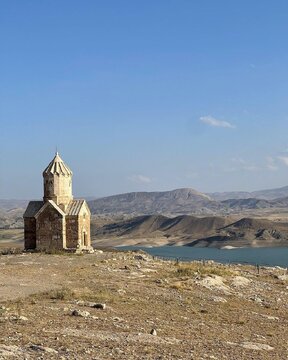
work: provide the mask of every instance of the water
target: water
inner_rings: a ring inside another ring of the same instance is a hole
[[[141,249],[152,255],[164,258],[173,259],[178,259],[182,261],[201,260],[213,260],[222,263],[239,263],[257,265],[255,264],[266,266],[275,266],[288,267],[288,248],[240,248],[228,250],[212,248],[197,248],[181,246],[177,247],[170,246],[156,247],[144,247],[129,246],[120,248],[124,250],[137,250]]]

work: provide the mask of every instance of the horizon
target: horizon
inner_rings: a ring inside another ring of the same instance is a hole
[[[239,192],[239,193],[244,192],[251,193],[261,191],[279,190],[288,187],[288,185],[286,185],[276,188],[272,188],[258,189],[250,191],[235,190],[229,191],[217,192],[204,192],[200,191],[197,189],[189,187],[171,189],[167,190],[162,190],[156,191],[158,190],[144,191],[134,191],[123,193],[108,194],[103,196],[92,196],[94,195],[83,196],[79,195],[73,197],[75,198],[82,198],[87,200],[87,201],[100,199],[102,198],[120,195],[137,192],[144,193],[150,193],[169,192],[179,190],[183,190],[188,189],[193,190],[200,193],[205,195],[226,193]],[[21,198],[0,198],[0,200],[7,201],[36,201],[40,199],[38,198],[27,199]]]
[[[40,3],[34,0],[27,3],[18,0],[2,5],[0,15],[0,35],[2,41],[0,99],[0,199],[42,199],[42,172],[53,157],[55,147],[73,172],[73,191],[75,197],[102,197],[138,191],[153,192],[184,188],[191,188],[203,193],[242,191],[254,191],[284,187],[288,178],[288,110],[287,105],[288,83],[288,51],[285,45],[288,33],[287,13],[288,4],[285,0],[253,2],[245,0],[236,5],[227,0],[196,3],[184,1],[148,1],[142,3],[126,0],[120,3],[115,0],[94,2],[87,0],[84,5],[74,0],[64,0],[60,3]]]

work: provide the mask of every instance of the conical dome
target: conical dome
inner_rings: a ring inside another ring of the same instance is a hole
[[[58,151],[57,153],[56,151],[56,155],[43,172],[43,176],[52,174],[53,175],[61,175],[72,176],[73,174],[71,170],[64,162],[59,155]]]
[[[60,206],[63,205],[63,207],[67,206],[73,198],[72,191],[72,176],[73,174],[69,167],[66,165],[57,152],[55,156],[44,171],[43,173],[44,187],[44,202],[51,200],[55,202],[55,204]]]

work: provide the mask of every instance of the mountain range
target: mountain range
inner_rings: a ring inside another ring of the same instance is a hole
[[[231,214],[247,210],[251,210],[284,208],[288,207],[288,186],[283,188],[258,191],[250,193],[246,192],[237,192],[215,193],[205,194],[189,188],[178,189],[170,191],[160,192],[139,192],[129,193],[111,196],[89,201],[90,208],[93,214],[127,214],[131,215],[150,214],[175,215],[186,214],[204,215]]]
[[[234,192],[219,192],[207,194],[214,200],[221,201],[231,199],[246,199],[251,198],[267,200],[274,200],[276,199],[288,197],[288,186],[287,186],[279,188],[263,190],[251,192],[236,191]]]
[[[170,216],[189,214],[205,216],[209,215],[213,216],[222,215],[236,214],[247,211],[253,211],[281,209],[284,210],[288,207],[288,186],[285,187],[252,192],[242,192],[202,193],[190,188],[183,188],[170,191],[156,192],[134,192],[116,195],[95,199],[87,199],[92,215],[103,215],[108,216],[128,215],[129,217],[141,215],[151,215],[158,214]],[[22,215],[27,204],[29,202],[25,200],[0,200],[0,228],[19,228],[23,227]]]

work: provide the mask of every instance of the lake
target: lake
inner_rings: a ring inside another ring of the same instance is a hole
[[[203,260],[213,260],[222,263],[237,263],[267,266],[275,266],[288,267],[288,247],[284,248],[240,248],[228,250],[212,248],[197,248],[181,246],[177,247],[170,246],[156,247],[123,246],[118,248],[125,250],[143,250],[151,255],[169,259],[178,259],[182,261]]]

